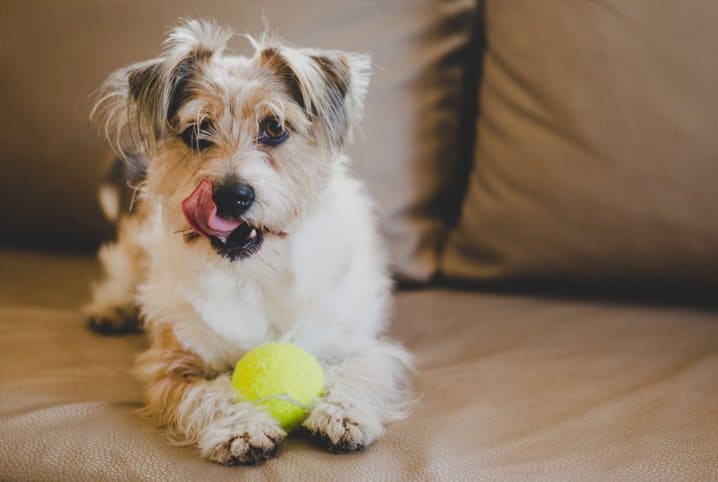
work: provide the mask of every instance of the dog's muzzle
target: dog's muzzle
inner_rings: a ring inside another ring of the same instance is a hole
[[[241,216],[249,209],[254,201],[255,195],[253,188],[247,184],[235,182],[225,183],[215,188],[209,179],[203,179],[189,196],[182,201],[182,211],[187,221],[194,231],[203,236],[207,237],[216,251],[221,255],[231,260],[245,258],[258,251],[263,241],[263,235],[261,231],[244,221]]]

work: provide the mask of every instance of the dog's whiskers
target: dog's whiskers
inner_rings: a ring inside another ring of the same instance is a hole
[[[258,254],[257,257],[258,260],[264,265],[272,270],[276,272],[277,270],[275,266],[265,261],[261,254]]]

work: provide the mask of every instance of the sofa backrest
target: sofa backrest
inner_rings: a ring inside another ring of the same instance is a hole
[[[0,149],[4,171],[0,183],[0,213],[4,226],[3,243],[67,249],[90,249],[111,235],[111,226],[101,218],[95,192],[113,156],[88,122],[94,88],[115,69],[156,56],[168,29],[177,24],[179,17],[211,17],[241,33],[260,34],[264,28],[264,15],[275,31],[296,45],[366,52],[373,56],[373,72],[363,127],[350,149],[357,174],[362,177],[378,203],[382,231],[389,245],[394,273],[401,279],[419,281],[429,279],[438,269],[439,248],[446,234],[446,221],[458,215],[458,198],[454,189],[461,171],[455,168],[459,111],[462,107],[463,69],[473,25],[475,8],[473,0],[420,0],[389,2],[337,2],[329,0],[256,2],[245,0],[211,0],[200,4],[190,0],[101,2],[86,0],[33,3],[11,0],[3,3],[2,58],[0,65],[0,96],[3,112],[0,121]],[[239,53],[250,53],[249,44],[234,38],[233,47]]]
[[[389,2],[277,1],[258,5],[249,1],[210,0],[198,8],[190,0],[162,1],[98,2],[87,0],[33,3],[10,0],[3,4],[2,57],[0,64],[0,149],[3,171],[0,181],[0,208],[4,243],[87,250],[112,234],[99,212],[95,192],[112,156],[88,121],[93,88],[113,70],[156,54],[167,31],[181,17],[211,17],[241,32],[261,33],[264,15],[285,38],[301,45],[372,53],[375,67],[362,131],[350,149],[356,170],[378,202],[381,229],[390,249],[393,272],[400,280],[424,282],[439,272],[450,279],[496,282],[535,280],[718,283],[718,139],[716,135],[718,64],[713,58],[718,40],[718,3],[705,0],[674,2],[612,0],[601,5],[589,2],[516,0],[425,0]],[[248,46],[236,41],[234,49],[245,52]],[[476,110],[477,117],[461,117]],[[468,154],[476,138],[476,152]]]
[[[486,0],[484,6],[486,52],[480,60],[483,68],[474,165],[460,222],[451,235],[441,264],[445,274],[454,279],[487,281],[558,280],[573,282],[625,282],[637,285],[672,283],[718,284],[718,56],[718,2],[706,1],[658,2],[651,0],[592,2],[568,1],[551,2]]]

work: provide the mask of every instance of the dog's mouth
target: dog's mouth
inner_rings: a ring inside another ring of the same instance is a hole
[[[212,198],[213,186],[209,180],[203,179],[197,186],[191,194],[183,200],[181,205],[184,216],[194,232],[208,238],[212,246],[218,254],[231,260],[246,258],[257,252],[260,248],[264,238],[262,230],[249,224],[245,220],[222,217],[217,214],[217,206]]]
[[[217,237],[211,236],[209,238],[212,246],[218,254],[232,261],[236,259],[242,259],[250,256],[255,253],[260,249],[264,239],[263,233],[258,229],[246,223],[242,223],[239,227],[234,230],[223,240]]]

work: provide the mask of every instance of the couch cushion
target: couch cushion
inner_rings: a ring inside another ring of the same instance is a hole
[[[450,165],[454,161],[464,55],[472,27],[474,4],[472,0],[389,2],[282,1],[258,3],[245,0],[206,0],[198,9],[196,1],[155,2],[147,1],[100,2],[87,0],[29,3],[12,0],[3,3],[2,58],[0,65],[0,150],[3,154],[3,175],[0,179],[0,215],[4,220],[4,241],[47,246],[90,245],[109,235],[110,228],[101,218],[94,194],[111,158],[95,130],[88,126],[92,90],[113,70],[156,55],[168,28],[178,23],[179,17],[210,16],[240,32],[261,33],[263,13],[278,32],[297,45],[369,52],[373,56],[374,70],[363,127],[351,149],[355,170],[366,181],[379,206],[382,230],[388,240],[395,272],[403,279],[427,280],[438,268],[438,245],[445,236],[445,220],[457,216],[459,203],[454,195],[457,170]],[[232,45],[237,52],[249,53],[249,44],[236,38]]]
[[[718,476],[718,419],[715,412],[718,395],[718,313],[698,309],[625,305],[617,303],[432,290],[399,293],[392,335],[406,343],[418,357],[416,384],[420,397],[409,420],[391,426],[385,437],[362,453],[332,456],[300,437],[289,438],[279,457],[259,467],[222,467],[200,459],[194,448],[170,446],[135,414],[141,393],[130,372],[133,357],[146,345],[142,335],[107,339],[86,331],[76,307],[87,295],[87,279],[96,270],[93,261],[7,252],[1,254],[3,301],[0,311],[0,426],[4,440],[0,447],[0,480],[330,480],[591,480],[707,480]]]
[[[486,40],[475,163],[460,223],[449,239],[442,269],[452,277],[486,280],[525,278],[588,280],[630,279],[634,281],[715,282],[718,268],[718,139],[716,135],[718,68],[714,53],[718,40],[718,3],[705,1],[657,2],[653,0],[590,2],[485,1]]]

